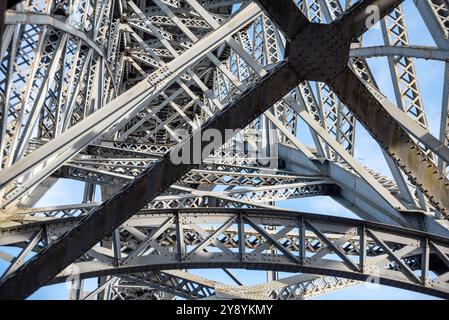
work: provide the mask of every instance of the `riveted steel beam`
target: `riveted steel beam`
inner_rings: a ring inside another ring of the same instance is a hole
[[[258,2],[263,8],[267,13],[270,18],[276,23],[280,30],[282,30],[289,39],[291,39],[299,33],[305,27],[310,24],[309,20],[307,18],[291,0],[269,1],[271,0],[258,0]]]
[[[341,33],[351,40],[354,40],[358,38],[370,28],[374,26],[372,19],[373,17],[373,9],[376,8],[378,15],[373,18],[377,18],[382,19],[403,2],[405,0],[362,0],[353,6],[343,15],[335,21],[335,24]]]
[[[369,6],[375,5],[381,10],[381,18],[402,1],[362,1],[357,3],[348,13],[331,25],[313,25],[308,23],[295,7],[293,11],[291,0],[287,3],[286,7],[274,6],[267,1],[260,1],[275,21],[293,13],[298,14],[297,25],[292,24],[295,19],[277,23],[286,34],[290,43],[287,47],[289,61],[282,63],[250,89],[244,89],[241,97],[218,113],[203,125],[203,129],[214,128],[222,132],[226,129],[240,129],[288,92],[302,80],[307,79],[326,82],[332,86],[336,85],[334,81],[345,74],[348,70],[349,51],[350,43],[367,29],[366,19]],[[81,220],[68,234],[40,253],[26,265],[11,274],[0,285],[0,297],[12,298],[17,297],[22,298],[50,279],[62,268],[81,255],[96,243],[114,231],[117,239],[116,227],[145,205],[196,165],[182,164],[177,166],[170,162],[170,157],[168,153],[153,164],[133,181],[109,200],[93,210],[91,214]],[[423,189],[433,182],[435,175],[426,180],[427,173],[415,173],[416,165],[410,173],[410,177],[418,176],[424,183],[418,182],[419,187]],[[391,255],[400,266],[412,249],[407,248]],[[178,213],[176,217],[178,236],[184,234],[182,225],[186,223],[183,214]],[[412,152],[406,152],[398,147],[402,153],[396,158],[407,156],[407,160],[412,164],[416,162]],[[377,137],[376,132],[379,128],[372,129],[368,121],[359,115],[359,120],[368,127],[373,136]],[[283,249],[279,250],[288,258],[289,263],[296,263],[295,256]],[[331,251],[337,250],[342,257],[345,253],[340,248],[341,243],[332,242]],[[279,234],[273,235],[266,234],[267,239],[281,249],[277,243]],[[196,133],[178,145],[190,147]],[[430,199],[437,208],[442,196],[438,194],[439,199]],[[418,282],[416,278],[410,277],[399,281]],[[382,236],[377,239],[386,245],[389,240]],[[203,246],[218,243],[215,237]],[[101,258],[102,254],[94,250],[88,252]],[[202,253],[202,249],[192,255],[193,260]],[[361,108],[356,104],[350,104],[349,108]],[[184,28],[184,23],[177,22],[178,27]],[[183,254],[176,258],[183,262]],[[106,211],[115,213],[106,217]],[[291,12],[285,13],[286,8],[292,8]],[[172,15],[174,10],[164,10]],[[352,267],[354,273],[360,271],[356,268]],[[15,285],[20,290],[13,292]],[[71,252],[65,252],[68,245]],[[356,92],[356,98],[360,96],[360,92]],[[223,230],[227,229],[228,225],[223,225]],[[435,169],[428,166],[427,171]],[[252,226],[258,228],[256,221]],[[433,194],[434,188],[427,195]],[[95,234],[89,234],[95,229]],[[202,256],[198,263],[202,263]],[[311,59],[314,54],[317,58]],[[352,110],[357,117],[357,112]],[[327,237],[323,232],[322,237]],[[176,252],[181,252],[177,247]]]
[[[374,272],[378,272],[380,283],[413,290],[442,297],[447,297],[449,289],[444,280],[448,267],[446,263],[449,245],[448,239],[409,229],[404,229],[365,221],[296,212],[288,212],[279,210],[253,209],[197,208],[194,209],[153,210],[145,216],[136,216],[122,227],[140,238],[136,247],[141,252],[152,252],[163,244],[163,254],[138,254],[132,259],[115,266],[95,259],[81,260],[74,264],[79,268],[81,278],[105,275],[115,275],[171,269],[214,267],[220,268],[224,267],[311,273],[325,275],[330,275],[364,281]],[[169,228],[167,242],[161,238],[158,242],[148,240],[162,226],[166,226],[167,219],[172,219],[173,223]],[[70,273],[71,268],[67,268],[50,282],[55,283],[63,281]],[[138,228],[143,226],[141,219],[145,219],[152,231],[147,235],[141,233]],[[239,219],[242,219],[245,238],[236,238]],[[436,273],[436,278],[428,279],[426,283],[420,280],[430,271]],[[329,253],[336,253],[345,258],[341,262],[329,257]],[[207,223],[217,224],[218,228],[203,229],[202,224]],[[270,253],[267,248],[272,245],[279,249],[277,253]],[[178,247],[187,247],[181,256],[177,254]],[[299,259],[302,250],[306,250],[308,254],[303,260]],[[276,225],[278,229],[266,230],[265,225]],[[302,224],[305,229],[305,235],[301,239],[300,230]],[[179,224],[183,226],[183,232],[175,233],[180,229]],[[205,250],[193,249],[199,245]],[[432,250],[425,249],[428,242]],[[240,248],[238,252],[229,249]],[[173,248],[169,253],[167,246]],[[209,241],[212,237],[217,241]],[[228,253],[223,255],[219,251]]]
[[[368,91],[361,81],[347,65],[349,54],[349,40],[357,38],[369,28],[368,20],[371,6],[376,6],[379,11],[379,18],[383,18],[403,1],[398,0],[374,1],[361,1],[355,5],[332,25],[307,25],[302,32],[294,37],[291,44],[290,57],[291,63],[300,76],[307,79],[327,82],[342,100],[352,111],[383,148],[404,171],[409,177],[440,211],[447,215],[449,214],[449,181],[437,168],[428,155],[421,151],[418,146],[395,120],[390,117],[382,105],[374,95]],[[377,105],[377,107],[366,108],[367,105]]]
[[[0,299],[23,299],[50,280],[58,273],[130,217],[195,166],[191,164],[174,165],[168,153],[115,195],[94,210],[65,236],[35,258],[30,260],[26,266],[13,273],[0,284]],[[225,129],[239,129],[243,128],[277,101],[282,98],[282,92],[291,90],[301,80],[288,62],[284,62],[276,69],[233,104],[225,108],[218,114],[209,120],[202,128],[203,130],[212,129],[219,130],[224,137]],[[283,87],[282,91],[271,91],[271,95],[266,93],[272,86],[281,83]],[[189,145],[193,140],[193,135],[183,143]],[[106,214],[114,211],[114,215]],[[96,230],[95,234],[91,230]],[[48,261],[53,261],[49,265]],[[68,246],[71,250],[67,251]]]
[[[339,96],[351,109],[359,120],[367,129],[380,145],[390,156],[405,173],[420,189],[438,209],[446,215],[449,215],[449,182],[445,176],[444,177],[431,160],[408,135],[395,119],[393,119],[385,109],[376,96],[370,92],[352,70],[347,68],[330,82],[333,89]]]
[[[424,46],[418,46],[410,45],[406,47],[376,46],[360,48],[352,48],[350,54],[351,57],[361,57],[370,58],[374,57],[395,56],[400,56],[412,58],[423,59],[428,60],[449,61],[449,50],[443,48]]]

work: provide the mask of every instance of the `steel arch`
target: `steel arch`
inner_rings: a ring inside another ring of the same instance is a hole
[[[43,6],[34,0],[28,0],[19,6],[25,13],[8,12],[0,70],[1,140],[1,195],[5,211],[1,212],[0,223],[10,225],[45,219],[91,213],[88,217],[62,221],[57,219],[54,224],[67,223],[59,232],[70,232],[57,242],[42,236],[51,223],[33,233],[17,232],[21,251],[16,257],[6,256],[9,266],[5,283],[23,276],[39,257],[24,265],[25,256],[32,251],[45,256],[81,228],[80,240],[69,247],[75,252],[87,251],[88,262],[120,264],[127,243],[137,244],[136,240],[122,239],[123,233],[119,226],[133,211],[122,202],[115,211],[120,218],[106,216],[109,226],[105,228],[100,214],[107,206],[94,202],[95,185],[102,185],[102,198],[106,204],[127,198],[124,194],[133,190],[139,194],[138,182],[146,172],[163,183],[150,186],[152,196],[161,195],[149,204],[146,196],[143,214],[150,208],[208,207],[215,206],[276,209],[272,202],[308,196],[330,196],[364,219],[379,221],[441,235],[447,235],[448,90],[449,70],[446,62],[439,140],[430,134],[413,58],[427,58],[447,62],[447,22],[449,7],[447,1],[414,1],[437,47],[410,46],[401,1],[359,1],[345,11],[336,0],[313,0],[283,1],[283,6],[273,6],[267,1],[259,1],[265,12],[251,2],[231,17],[233,1],[157,0],[147,8],[124,1],[114,7],[110,1],[80,0],[78,6],[64,7],[62,0],[54,0]],[[275,143],[269,155],[281,154],[280,167],[270,171],[244,154],[220,152],[207,161],[223,161],[218,168],[206,161],[201,168],[171,166],[163,155],[177,145],[168,141],[179,127],[191,132],[201,127],[245,126],[266,108],[271,109],[242,130],[238,137],[250,144],[255,144],[254,129],[275,127],[276,133],[261,138]],[[424,286],[429,262],[433,273],[446,264],[447,254],[430,244],[429,254],[422,254],[424,261],[402,256],[375,234],[369,234],[367,245],[377,242],[409,282],[418,283],[416,273],[421,270]],[[55,182],[58,177],[76,179],[86,184],[82,205],[38,211],[20,207],[34,204]],[[382,148],[394,181],[363,167],[354,159],[356,122],[365,126]],[[388,101],[378,89],[366,59],[373,56],[388,57],[397,106]],[[364,48],[361,36],[366,29],[364,8],[372,4],[380,6],[385,46]],[[311,131],[315,149],[307,147],[295,137],[300,117]],[[356,255],[334,249],[344,266],[356,269],[351,261]],[[104,241],[112,247],[97,252],[85,242],[92,235],[92,242]],[[40,271],[49,273],[34,288],[45,283],[57,269],[45,266]],[[81,253],[67,252],[62,265],[67,265]],[[251,235],[263,242],[268,225]],[[263,101],[263,109],[249,111],[245,106]],[[274,248],[282,256],[289,257],[290,247]],[[430,276],[444,282],[447,276],[434,273]],[[216,192],[214,186],[226,186],[226,192]],[[221,243],[224,251],[238,248]],[[40,128],[35,139],[31,139],[36,125]],[[270,90],[279,92],[272,96],[262,95]],[[170,168],[165,176],[157,168]],[[299,78],[326,82],[305,81],[297,84]],[[330,243],[321,239],[321,250]],[[340,38],[341,50],[332,50],[338,43]],[[237,115],[247,119],[235,123]],[[36,272],[28,275],[30,285]],[[91,228],[81,227],[94,220]],[[191,235],[201,233],[185,229]],[[94,227],[102,232],[91,234]],[[320,54],[311,58],[314,49]],[[354,272],[353,277],[367,274]],[[288,75],[291,84],[283,82]],[[274,253],[267,258],[278,259]]]

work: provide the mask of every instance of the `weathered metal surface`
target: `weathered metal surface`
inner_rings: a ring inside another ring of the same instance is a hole
[[[0,299],[15,299],[24,298],[49,281],[59,272],[95,244],[106,236],[116,228],[195,166],[191,164],[175,165],[167,154],[120,191],[94,210],[65,236],[27,263],[25,267],[14,273],[0,284]],[[282,83],[285,88],[282,92],[290,90],[301,80],[293,70],[287,61],[276,69],[247,93],[243,94],[241,98],[233,104],[223,110],[202,127],[203,130],[210,129],[219,130],[224,137],[225,129],[241,129],[247,125],[259,115],[283,96],[279,90],[269,94],[269,88],[276,84]],[[192,137],[183,142],[190,145]],[[52,261],[51,266],[45,261]],[[114,215],[107,214],[114,211]],[[72,249],[67,251],[67,246]],[[90,232],[95,229],[95,233]]]
[[[63,280],[74,273],[68,269],[53,277],[67,265],[82,267],[82,276],[99,276],[99,288],[89,294],[78,287],[72,287],[71,298],[142,299],[173,299],[173,294],[188,298],[302,298],[354,285],[380,266],[382,283],[446,297],[448,258],[446,245],[429,234],[383,229],[365,222],[353,229],[346,221],[302,219],[299,224],[306,233],[276,208],[274,201],[328,195],[361,218],[411,228],[445,236],[448,232],[447,133],[447,89],[443,90],[440,141],[430,134],[412,58],[447,60],[448,1],[415,1],[416,6],[438,47],[413,46],[408,43],[405,19],[398,0],[359,1],[345,11],[337,0],[259,1],[266,14],[253,2],[246,0],[235,15],[234,1],[174,0],[99,2],[82,1],[68,7],[58,0],[42,2],[31,0],[21,2],[18,12],[8,11],[0,71],[0,138],[2,182],[0,193],[5,212],[0,212],[3,229],[0,243],[21,247],[17,257],[0,251],[9,266],[4,274],[0,296],[21,299],[43,284]],[[214,267],[218,266],[268,270],[270,279],[276,279],[276,270],[318,273],[327,276],[301,275],[256,286],[246,286],[227,269],[223,271],[238,284],[238,288],[159,268]],[[170,163],[169,151],[194,148],[189,160],[198,160],[206,142],[194,147],[190,140],[199,136],[197,128],[242,129],[239,133],[200,165]],[[355,159],[357,119],[383,148],[394,181],[364,167]],[[83,205],[31,208],[56,182],[59,176],[85,182]],[[399,109],[379,92],[365,57],[388,56]],[[381,19],[386,46],[365,48],[361,35]],[[309,126],[316,150],[298,140],[299,117]],[[245,152],[259,142],[268,146],[263,156],[271,161],[269,165]],[[197,216],[175,210],[167,215],[155,208],[196,208]],[[101,185],[103,204],[95,203],[95,184]],[[201,294],[181,288],[184,282],[201,288]],[[322,259],[327,253],[339,256],[341,262]],[[177,134],[179,128],[191,134],[187,140]],[[265,208],[263,219],[250,208]],[[145,270],[151,273],[105,276]],[[38,254],[28,263],[24,263],[32,250]],[[216,229],[203,225],[214,221],[221,225]],[[307,252],[316,258],[310,264],[303,252]],[[241,150],[229,150],[243,141],[245,145]],[[122,110],[113,116],[109,104]],[[173,246],[164,258],[157,254]],[[334,278],[335,273],[351,279]],[[272,105],[270,112],[258,117]],[[172,287],[161,283],[171,280]]]

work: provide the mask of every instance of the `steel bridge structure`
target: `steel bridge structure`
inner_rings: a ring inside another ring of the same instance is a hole
[[[0,87],[0,267],[0,299],[25,299],[45,285],[70,282],[69,298],[78,300],[149,299],[303,299],[373,282],[448,299],[449,295],[449,0],[26,0],[1,2]],[[445,71],[433,80],[442,90],[441,105],[425,108],[416,65],[421,60],[434,61]],[[81,203],[42,207],[37,204],[68,178],[84,185]],[[308,198],[319,202],[327,197],[352,214],[355,218],[314,213],[282,209],[287,200],[300,202]],[[361,142],[356,139],[356,129],[365,131],[380,148],[379,161],[385,161],[389,173],[378,173],[356,158]],[[420,19],[432,45],[412,44],[406,21]],[[382,90],[384,81],[372,69],[372,61],[378,57],[387,60],[387,81],[391,80],[394,102]],[[267,282],[249,285],[234,270],[267,272]],[[200,276],[196,269],[216,269],[222,278]],[[367,45],[366,33],[377,34],[383,44]],[[86,279],[96,279],[96,289],[85,290]],[[439,131],[429,125],[437,115]],[[178,154],[187,154],[187,161],[175,161]],[[403,8],[412,6],[415,17]],[[222,280],[226,275],[234,284]]]

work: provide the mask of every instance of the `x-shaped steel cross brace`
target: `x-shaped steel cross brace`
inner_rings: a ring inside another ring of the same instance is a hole
[[[412,179],[416,179],[418,185],[440,210],[448,207],[447,180],[441,176],[430,161],[408,137],[399,125],[389,117],[375,98],[347,66],[350,42],[368,29],[366,22],[371,13],[366,9],[371,5],[378,5],[381,19],[403,1],[401,0],[362,0],[330,26],[316,25],[310,24],[291,0],[280,1],[259,1],[290,41],[290,59],[283,62],[237,100],[210,119],[202,126],[202,130],[215,129],[220,131],[224,137],[225,129],[242,129],[268,109],[302,81],[307,80],[319,80],[328,83],[384,148]],[[45,284],[114,230],[179,179],[190,170],[199,166],[192,164],[175,165],[167,154],[156,162],[130,183],[80,221],[74,228],[7,277],[0,285],[0,299],[23,299]],[[191,145],[195,133],[181,143]],[[312,34],[324,38],[315,39]]]
[[[388,14],[392,9],[400,4],[403,0],[391,0],[361,1],[331,25],[310,24],[304,16],[291,0],[276,1],[260,0],[259,2],[289,40],[289,61],[301,79],[326,82],[348,107],[374,138],[411,180],[429,199],[432,204],[445,216],[449,216],[449,181],[429,158],[410,137],[397,121],[391,117],[375,94],[371,92],[348,66],[349,53],[351,41],[363,34],[372,24],[372,20],[369,14],[373,8],[377,8],[380,19]]]

